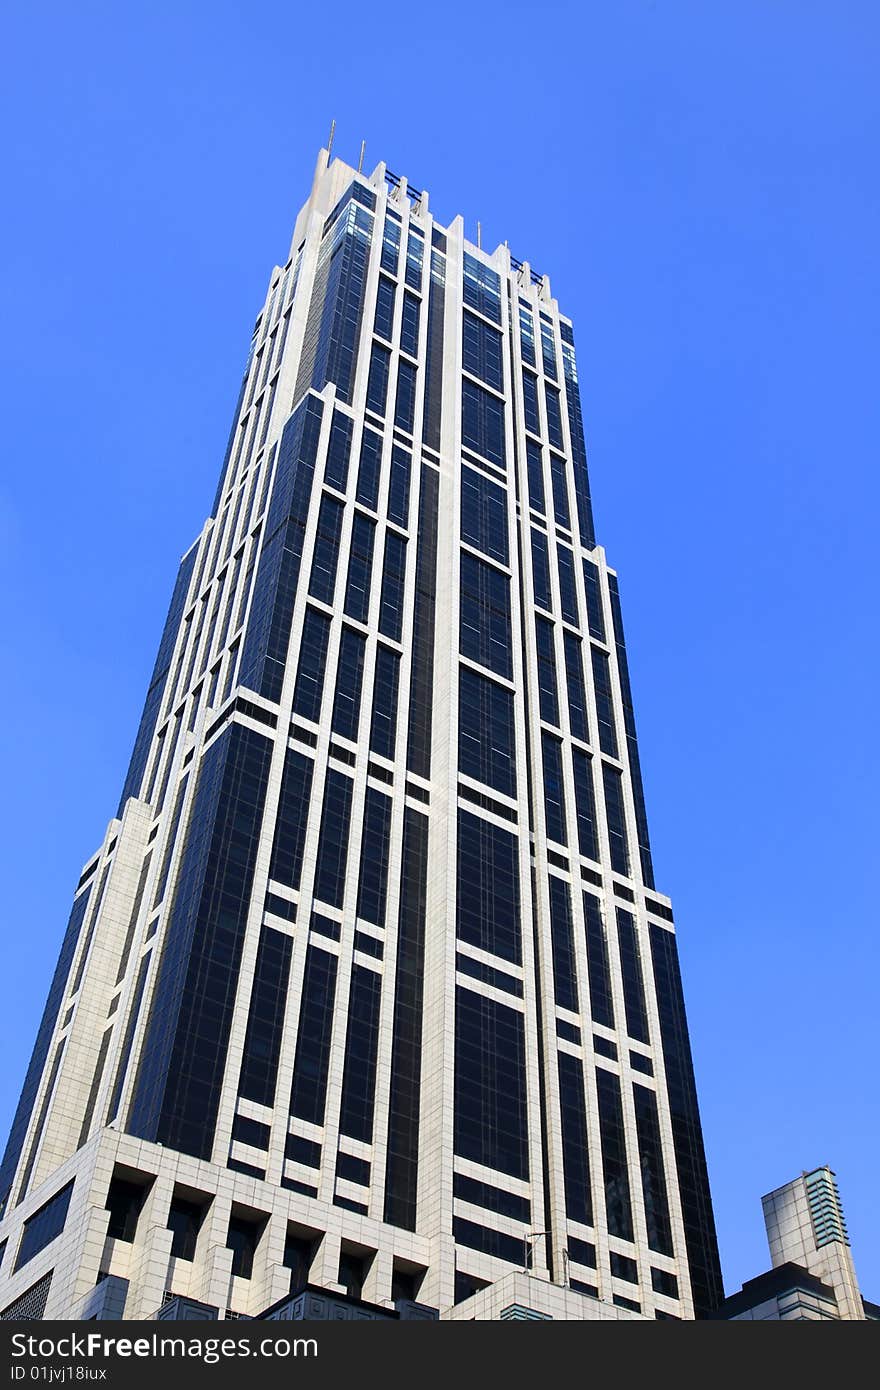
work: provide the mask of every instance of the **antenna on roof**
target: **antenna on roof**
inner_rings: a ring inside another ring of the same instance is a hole
[[[333,141],[335,132],[335,127],[336,123],[334,118],[331,122],[330,132],[328,141],[327,152],[327,165],[329,167]]]
[[[481,224],[479,220],[477,223],[477,243],[478,249],[481,249]]]
[[[357,171],[360,175],[362,171],[366,145],[366,141],[362,139],[359,160]]]

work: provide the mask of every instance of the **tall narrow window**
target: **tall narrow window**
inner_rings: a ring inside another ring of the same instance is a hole
[[[553,623],[537,614],[535,619],[540,713],[541,719],[555,726],[559,725],[559,711],[555,660],[554,629]]]
[[[406,541],[395,533],[389,531],[386,536],[383,576],[380,599],[379,630],[385,636],[397,641],[401,640],[403,623],[406,553]]]
[[[353,783],[348,776],[332,770],[327,775],[319,836],[314,892],[316,898],[337,908],[342,906],[348,851],[350,813]]]
[[[553,874],[550,878],[550,918],[555,1000],[557,1006],[576,1012],[579,1008],[571,908],[568,885]]]
[[[374,343],[371,355],[368,379],[366,402],[367,409],[379,416],[384,416],[385,410],[390,362],[390,351]]]
[[[346,615],[363,623],[367,622],[370,598],[370,587],[375,535],[375,523],[361,513],[356,511],[352,529],[344,605]]]
[[[366,640],[364,635],[348,627],[344,627],[341,640],[331,727],[333,732],[351,740],[357,740]]]
[[[546,733],[542,733],[541,739],[542,747],[545,809],[546,826],[548,837],[563,845],[567,845],[567,837],[565,819],[565,803],[561,751],[561,741]]]
[[[293,711],[305,718],[316,722],[319,718],[323,692],[324,676],[331,621],[329,617],[316,609],[308,607],[306,611],[301,642],[299,663],[294,694]]]

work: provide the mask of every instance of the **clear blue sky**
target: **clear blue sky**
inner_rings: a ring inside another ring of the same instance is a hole
[[[760,1194],[825,1161],[837,1170],[864,1292],[880,1301],[877,1070],[878,959],[877,550],[880,10],[871,0],[621,0],[573,4],[307,5],[293,3],[99,4],[13,6],[5,15],[0,101],[6,153],[0,237],[4,469],[0,505],[7,705],[3,728],[4,927],[0,1123],[5,1138],[78,873],[115,808],[176,566],[209,509],[250,333],[273,263],[281,262],[332,116],[337,120],[336,152],[354,162],[365,137],[368,168],[379,159],[431,192],[432,209],[533,262],[575,322],[598,533],[620,575],[658,883],[674,897],[726,1287],[766,1268]]]

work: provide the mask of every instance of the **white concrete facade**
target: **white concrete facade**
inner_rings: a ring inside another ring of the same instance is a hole
[[[215,509],[185,560],[122,805],[77,892],[80,906],[4,1165],[0,1317],[52,1272],[42,1316],[76,1319],[104,1276],[127,1280],[125,1318],[152,1317],[170,1291],[233,1314],[254,1316],[290,1290],[289,1238],[312,1242],[309,1282],[340,1292],[340,1255],[361,1260],[363,1298],[390,1308],[403,1289],[448,1317],[493,1317],[528,1296],[535,1311],[555,1317],[694,1317],[721,1291],[683,1014],[656,982],[675,941],[669,900],[653,888],[614,572],[591,534],[571,328],[543,278],[499,247],[489,255],[465,239],[462,219],[436,227],[427,200],[379,166],[368,178],[321,152],[309,201],[298,216],[287,265],[274,269],[252,345]],[[264,770],[247,846],[246,899],[226,946],[206,947],[201,975],[194,963],[207,918],[182,920],[213,758],[220,769],[235,728]],[[457,1048],[456,999],[522,1042],[522,1105],[507,1167],[479,1161],[465,1115],[493,1109]],[[488,950],[461,930],[458,811],[504,833],[515,847],[516,950]],[[158,1138],[187,1123],[169,1099],[177,1078],[149,1079],[154,1056],[203,1058],[206,1024],[166,1015],[222,968],[224,1021],[215,1041],[221,1082],[180,1079],[175,1095],[203,1096],[207,1148],[197,1154]],[[485,776],[462,767],[461,672],[514,711],[508,746],[481,747]],[[379,1001],[372,1019],[369,1140],[351,1134],[351,1000],[371,994]],[[464,652],[460,613],[463,565],[505,590],[508,618],[476,634],[481,660]],[[359,913],[369,793],[387,798],[386,873],[379,922]],[[311,766],[295,885],[278,872],[278,845],[288,833],[281,804],[292,753]],[[292,414],[319,422],[306,495],[280,507]],[[64,1230],[25,1262],[19,1256],[25,1223],[74,1177]],[[334,902],[319,888],[330,788],[344,786],[347,808]],[[373,711],[384,694],[378,660],[398,662],[396,735],[384,754],[373,745]],[[145,1192],[132,1238],[108,1235],[113,1175]],[[271,1040],[255,1043],[253,1001],[271,982],[260,963],[267,942],[280,958]],[[357,525],[373,535],[365,621],[350,612]],[[241,1094],[243,1069],[262,1047],[272,1053],[272,1104]],[[205,1207],[190,1259],[168,1226],[172,1201]],[[252,1222],[255,1243],[248,1277],[233,1273],[230,1217]],[[280,565],[300,545],[296,583],[267,580],[277,520],[289,527]],[[312,1065],[319,1069],[320,1120],[295,1113],[291,1092]],[[506,555],[463,534],[462,514],[478,490],[480,525],[503,532]],[[382,437],[379,485],[370,501],[360,460],[368,431]],[[395,545],[405,554],[401,627],[395,636],[390,560]],[[307,1025],[316,973],[333,982],[317,1037]],[[357,687],[351,737],[337,730],[337,687]],[[347,469],[326,476],[339,423],[350,432]],[[489,276],[490,313],[462,289],[475,267]],[[304,649],[303,632],[327,619],[323,659]],[[582,1087],[574,1105],[561,1096],[559,1058]],[[387,407],[376,410],[372,358],[387,372]],[[550,593],[545,597],[531,544],[547,547]],[[311,715],[300,704],[315,661],[321,669]],[[376,305],[394,289],[389,331],[379,332]],[[408,487],[392,471],[395,448],[410,458]],[[465,319],[489,364],[464,353]],[[506,641],[509,672],[482,657]],[[362,664],[342,670],[348,632]],[[399,227],[398,265],[382,244]],[[538,650],[537,613],[553,654]],[[318,516],[335,518],[328,542]]]

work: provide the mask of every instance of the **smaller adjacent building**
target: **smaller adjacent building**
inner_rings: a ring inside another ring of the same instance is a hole
[[[880,1307],[864,1299],[860,1292],[835,1175],[831,1169],[826,1166],[807,1172],[762,1198],[772,1269],[745,1283],[740,1291],[725,1300],[717,1316],[726,1320],[880,1320]]]

